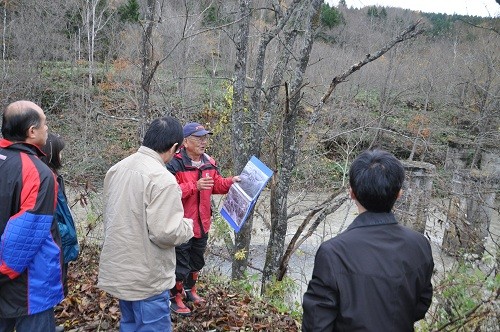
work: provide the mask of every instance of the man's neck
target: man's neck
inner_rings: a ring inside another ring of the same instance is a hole
[[[366,208],[365,208],[356,200],[355,199],[355,203],[356,205],[358,210],[358,214],[360,214],[367,211]]]
[[[189,158],[194,162],[200,162],[201,160],[201,155],[193,155],[188,151],[186,149],[186,152]]]

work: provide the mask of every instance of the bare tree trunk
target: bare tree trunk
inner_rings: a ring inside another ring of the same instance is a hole
[[[237,47],[237,60],[235,68],[236,78],[233,95],[233,135],[232,139],[235,153],[236,153],[234,160],[239,160],[235,165],[235,170],[238,174],[252,155],[260,156],[262,131],[259,122],[261,107],[266,50],[271,40],[276,37],[283,28],[293,13],[295,9],[302,0],[294,0],[288,9],[285,16],[282,16],[281,8],[279,3],[274,3],[273,6],[279,19],[277,25],[273,28],[264,32],[261,37],[258,49],[254,80],[253,92],[251,96],[250,103],[246,117],[243,111],[244,89],[244,84],[246,73],[246,64],[249,24],[248,26],[249,14],[248,3],[245,1],[240,1],[241,16],[242,20],[240,24],[239,35]],[[242,229],[235,236],[235,250],[246,252],[245,259],[233,261],[232,277],[235,279],[241,278],[248,265],[248,253],[251,240],[251,229],[253,222],[253,210]],[[245,66],[244,71],[242,64],[244,58]]]
[[[88,76],[87,81],[88,87],[85,96],[85,102],[88,115],[86,118],[86,125],[85,134],[87,137],[92,130],[92,125],[89,120],[93,117],[92,113],[94,112],[95,107],[93,104],[93,89],[95,69],[94,57],[96,37],[99,32],[106,24],[111,17],[111,15],[105,18],[105,15],[107,8],[106,4],[100,11],[96,11],[101,0],[86,0],[84,6],[82,15],[83,23],[87,36],[87,42]]]
[[[138,139],[140,143],[145,135],[146,125],[146,113],[149,108],[150,82],[151,82],[151,68],[153,59],[152,38],[152,32],[154,25],[156,2],[155,0],[147,0],[146,5],[145,23],[143,27],[143,32],[141,50],[141,57],[142,61],[141,72],[141,91],[139,107],[139,119],[140,119],[138,131]]]
[[[273,182],[277,185],[271,189],[271,233],[267,248],[266,259],[262,279],[262,292],[264,292],[267,284],[276,273],[283,255],[285,247],[285,237],[287,230],[287,222],[288,218],[287,207],[287,200],[291,176],[296,164],[296,153],[298,152],[297,139],[297,122],[300,108],[301,92],[304,74],[307,67],[314,40],[314,34],[319,22],[319,17],[322,0],[311,0],[309,4],[305,3],[305,15],[306,19],[305,24],[304,43],[301,49],[291,86],[291,95],[289,99],[287,86],[285,85],[287,96],[287,100],[283,122],[283,134],[282,157],[280,161],[280,172],[274,175],[276,178]]]
[[[106,17],[107,9],[107,5],[104,5],[104,7],[98,11],[98,6],[102,4],[101,0],[87,0],[85,4],[84,14],[83,16],[85,21],[83,23],[86,28],[88,45],[87,44],[88,54],[88,80],[89,90],[92,87],[94,78],[94,72],[95,70],[94,65],[95,42],[98,34],[111,18],[111,14]]]
[[[233,85],[232,136],[231,137],[233,158],[234,162],[234,170],[235,174],[239,174],[245,165],[248,159],[244,136],[244,130],[245,116],[244,112],[245,104],[245,86],[247,67],[249,26],[250,20],[250,15],[249,0],[239,0],[240,20],[238,32],[236,39],[236,48],[235,81]],[[248,256],[253,220],[253,216],[251,215],[239,232],[235,234],[235,245],[234,252],[242,251],[246,253],[245,258],[241,260],[233,260],[232,267],[232,279],[238,279],[242,278],[248,264]]]
[[[139,145],[142,141],[145,134],[147,122],[147,113],[149,109],[149,102],[151,83],[155,73],[160,63],[159,61],[154,61],[154,56],[153,29],[156,23],[156,0],[147,0],[146,7],[146,11],[143,28],[141,51],[141,58],[142,62],[141,69],[141,91],[139,107],[139,118],[138,137]]]
[[[81,60],[81,47],[82,49],[81,42],[81,27],[78,27],[78,31],[77,46],[77,60]]]
[[[87,28],[87,39],[88,61],[88,84],[89,92],[92,88],[93,83],[94,67],[94,51],[95,29],[95,8],[94,3],[91,3],[91,1],[87,1],[86,6],[85,24]]]
[[[290,5],[284,17],[279,3],[278,3],[273,6],[278,16],[278,23],[273,29],[264,32],[261,37],[258,49],[253,90],[251,97],[250,110],[251,118],[258,119],[261,111],[261,102],[263,98],[263,79],[267,46],[283,29],[286,24],[294,13],[301,0],[295,0]],[[260,156],[260,154],[262,131],[257,120],[250,122],[252,138],[252,142],[255,142],[250,147],[251,151],[250,155],[255,155]],[[290,53],[287,50],[288,58]]]
[[[487,66],[487,79],[483,85],[476,83],[475,87],[477,95],[481,96],[479,97],[478,105],[480,116],[478,120],[478,125],[477,125],[479,132],[476,138],[476,142],[473,158],[471,164],[471,168],[479,168],[479,160],[481,155],[481,151],[483,147],[485,138],[490,127],[489,123],[491,120],[491,116],[488,111],[488,100],[491,95],[491,88],[493,77],[493,69],[491,63],[488,62],[486,68]]]
[[[289,31],[285,32],[285,42],[281,46],[278,52],[281,55],[273,71],[271,82],[268,89],[266,100],[266,104],[263,108],[263,117],[262,126],[264,131],[268,132],[272,119],[278,112],[280,105],[278,101],[278,96],[282,83],[284,74],[290,58],[292,54],[290,51],[294,45],[298,30],[296,29],[292,29]],[[274,155],[277,155],[277,151],[274,151]],[[272,167],[277,168],[276,163]],[[278,139],[273,142],[279,141]]]

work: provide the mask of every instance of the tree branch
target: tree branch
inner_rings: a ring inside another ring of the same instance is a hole
[[[285,252],[281,260],[277,276],[277,280],[282,280],[287,270],[289,261],[292,255],[305,240],[312,235],[317,226],[324,217],[339,208],[344,203],[347,198],[345,195],[341,195],[345,188],[341,187],[334,191],[329,197],[316,207],[310,210],[310,211],[296,231],[293,237],[289,243]],[[318,217],[306,234],[299,240],[301,234],[309,223],[319,211],[327,212],[322,214],[323,218]]]
[[[464,23],[474,27],[486,30],[489,30],[495,32],[495,33],[500,35],[500,31],[496,29],[493,27],[486,27],[474,24],[474,23],[467,21],[463,19],[459,18],[458,20]]]
[[[338,84],[343,82],[353,73],[357,71],[367,64],[377,59],[383,55],[397,44],[404,41],[408,40],[417,36],[425,31],[424,29],[417,29],[421,21],[421,19],[414,23],[409,26],[399,35],[380,50],[373,54],[367,54],[365,58],[361,61],[356,64],[352,65],[349,69],[340,75],[334,77],[328,89],[321,99],[319,103],[315,108],[311,119],[310,124],[316,122],[319,112],[325,103],[327,101]]]

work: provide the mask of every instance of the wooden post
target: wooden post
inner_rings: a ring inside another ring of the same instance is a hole
[[[419,232],[424,233],[428,216],[429,207],[433,181],[436,171],[435,165],[429,163],[413,161],[402,161],[405,171],[405,180],[403,186],[403,195],[396,203],[395,213],[399,221],[410,228]]]
[[[494,204],[496,193],[499,183],[499,176],[482,170],[456,170],[453,175],[452,184],[452,196],[450,200],[442,248],[448,253],[455,256],[467,254],[483,255],[485,240],[488,235]]]

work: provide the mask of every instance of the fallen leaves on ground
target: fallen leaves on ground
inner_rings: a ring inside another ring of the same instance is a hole
[[[203,276],[199,282],[199,292],[207,301],[205,305],[195,306],[188,304],[192,309],[192,315],[188,317],[182,317],[172,314],[173,325],[176,332],[221,331],[283,331],[294,332],[299,331],[299,323],[289,315],[278,312],[274,307],[264,301],[246,294],[239,293],[227,280],[214,278],[210,278],[210,282],[204,281]],[[72,332],[83,331],[118,331],[118,325],[120,318],[119,304],[117,299],[97,288],[97,281],[99,250],[98,246],[82,246],[81,254],[76,262],[70,264],[68,276],[68,295],[62,303],[56,307],[56,317],[58,325],[64,325],[66,331]]]
[[[55,308],[57,324],[65,326],[65,331],[116,331],[120,317],[118,300],[101,290],[97,288],[97,280],[99,256],[99,250],[97,246],[88,246],[82,245],[81,253],[76,262],[71,262],[68,269],[68,294],[62,303]]]

